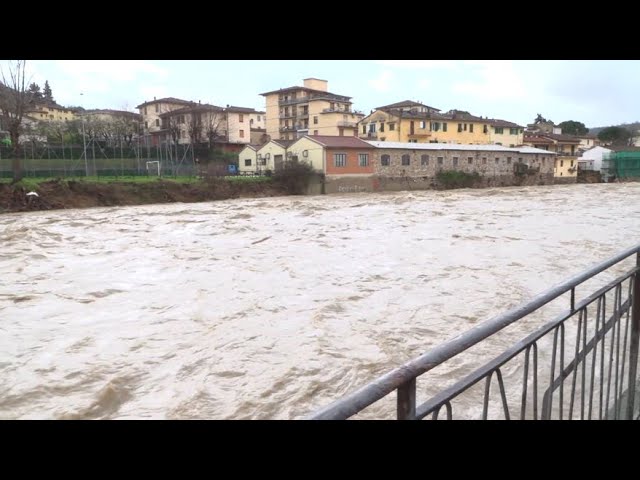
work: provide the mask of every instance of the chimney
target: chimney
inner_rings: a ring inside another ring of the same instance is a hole
[[[156,101],[156,97],[154,95],[154,101]]]

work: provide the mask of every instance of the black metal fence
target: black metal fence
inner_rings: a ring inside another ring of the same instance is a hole
[[[538,295],[531,300],[478,326],[388,373],[353,393],[311,415],[309,419],[348,419],[396,391],[396,413],[398,419],[457,419],[455,402],[463,397],[467,407],[476,406],[476,418],[531,419],[638,419],[640,384],[638,377],[638,356],[640,325],[640,244],[623,252],[587,270]],[[517,321],[524,321],[525,317],[565,294],[569,294],[569,308],[507,349],[501,354],[449,386],[434,394],[421,404],[417,403],[417,380],[424,374],[452,359]],[[576,288],[603,272],[612,273],[624,266],[620,263],[635,255],[635,265],[580,301],[576,301]],[[504,373],[507,369],[512,373],[508,378]]]

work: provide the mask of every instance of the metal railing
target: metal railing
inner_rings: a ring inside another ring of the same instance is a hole
[[[492,412],[498,411],[504,419],[636,419],[640,393],[638,374],[638,354],[640,327],[640,245],[636,245],[555,286],[513,309],[478,325],[465,333],[433,349],[311,415],[308,419],[348,419],[395,391],[397,419],[438,419],[443,409],[447,419],[454,419],[453,401],[464,395],[470,396],[474,387],[484,380],[484,388],[476,388],[475,405],[482,405],[482,419],[488,419],[492,387],[497,384]],[[422,375],[553,301],[565,293],[570,293],[569,309],[521,340],[487,363],[419,405],[416,399],[416,380]],[[636,265],[581,301],[576,301],[576,287],[632,256],[636,256]],[[517,360],[523,376],[511,375],[509,384],[505,379],[506,364],[512,368]],[[538,347],[541,342],[551,342],[551,352]]]

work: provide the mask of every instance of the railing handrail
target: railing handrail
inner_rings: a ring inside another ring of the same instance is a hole
[[[328,419],[347,419],[411,381],[513,323],[567,292],[572,291],[571,308],[574,309],[575,287],[612,266],[631,256],[640,252],[640,244],[638,244],[538,294],[528,301],[504,313],[483,322],[460,335],[434,348],[414,359],[396,368],[357,390],[319,410],[306,418],[315,420]]]

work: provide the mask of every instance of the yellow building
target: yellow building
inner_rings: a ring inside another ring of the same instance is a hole
[[[54,102],[37,102],[25,111],[25,114],[39,121],[70,121],[75,119],[76,117],[74,110],[61,106]]]
[[[274,171],[282,166],[287,157],[287,149],[295,140],[271,140],[256,151],[256,164],[261,169]],[[239,168],[242,169],[242,163]],[[255,171],[255,168],[251,171]]]
[[[239,164],[238,169],[241,173],[251,173],[259,171],[260,167],[264,167],[262,160],[260,165],[257,164],[257,148],[252,145],[248,145],[240,151],[238,155]]]
[[[316,135],[353,136],[357,134],[357,124],[365,115],[352,109],[351,97],[343,96],[328,92],[328,81],[312,78],[306,78],[302,87],[295,86],[260,94],[266,98],[266,133],[273,139],[294,140],[307,134]]]
[[[408,100],[376,108],[372,113],[361,120],[358,129],[358,136],[363,139],[409,143],[441,143],[464,144],[501,144],[507,146],[522,145],[524,128],[511,122],[475,116],[466,111],[458,110],[451,110],[445,113],[436,108],[417,102]]]
[[[574,183],[577,181],[578,161],[580,140],[574,136],[550,133],[540,133],[533,135],[525,135],[524,140],[525,145],[530,145],[537,148],[557,153],[554,168],[554,177],[556,182],[561,183]]]
[[[511,148],[522,146],[524,142],[524,127],[521,126],[515,123],[497,119],[491,119],[489,122],[489,143],[492,144],[502,145]]]

